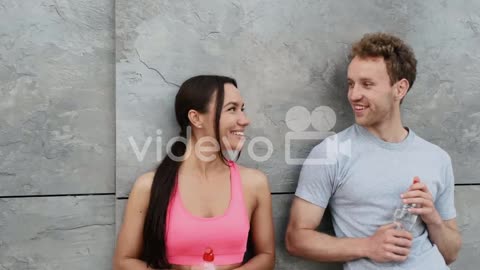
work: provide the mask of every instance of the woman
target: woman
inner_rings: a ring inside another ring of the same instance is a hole
[[[274,269],[274,241],[271,200],[267,177],[259,171],[240,166],[226,157],[224,153],[241,149],[244,141],[244,131],[249,122],[244,112],[244,104],[234,79],[220,76],[198,76],[189,79],[183,83],[176,96],[175,103],[176,118],[181,130],[180,136],[186,138],[187,144],[179,141],[173,144],[169,153],[154,172],[146,173],[138,178],[133,187],[125,210],[123,223],[118,236],[113,265],[115,270],[170,269],[197,269],[206,248],[213,248],[214,260],[217,269],[223,270]],[[256,256],[242,264],[250,231]]]

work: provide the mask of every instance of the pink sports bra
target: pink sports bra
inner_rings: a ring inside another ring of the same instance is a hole
[[[207,247],[212,248],[215,255],[214,265],[224,265],[241,263],[243,260],[250,228],[250,224],[247,211],[244,200],[241,180],[237,165],[233,161],[229,161],[231,190],[231,196],[229,206],[224,214],[210,218],[206,218],[194,216],[186,210],[182,202],[178,189],[178,179],[169,205],[167,216],[166,235],[166,241],[167,259],[170,264],[187,265],[192,265],[201,263],[203,258],[204,251]]]

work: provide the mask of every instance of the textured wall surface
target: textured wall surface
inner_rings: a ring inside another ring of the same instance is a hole
[[[114,211],[115,199],[113,195],[103,196],[55,197],[37,198],[20,198],[0,199],[0,269],[21,270],[25,269],[58,270],[70,269],[74,270],[111,269],[111,261],[114,245],[114,232],[115,228]]]
[[[480,239],[479,235],[480,227],[480,205],[478,202],[480,191],[480,186],[471,187],[464,186],[460,187],[456,187],[455,198],[458,216],[457,220],[462,236],[463,244],[457,261],[453,265],[452,269],[456,270],[471,269],[477,269],[480,263]]]
[[[0,0],[0,265],[0,269],[13,270],[36,269],[40,270],[67,269],[111,269],[114,240],[114,186],[115,123],[114,118],[114,0],[54,0],[32,1]],[[68,196],[88,193],[92,196]]]
[[[114,106],[112,102],[114,94],[114,61],[113,0],[47,1],[28,1],[2,0],[0,7],[0,139],[0,196],[42,194],[114,192]]]
[[[480,2],[475,0],[451,1],[419,1],[287,0],[271,1],[249,0],[138,1],[116,0],[0,0],[0,269],[110,269],[116,232],[121,222],[125,202],[135,178],[154,167],[164,155],[167,142],[178,132],[173,115],[173,98],[183,80],[198,74],[222,74],[236,77],[252,123],[248,130],[247,147],[254,137],[265,136],[273,143],[273,156],[264,162],[255,162],[245,153],[239,163],[260,169],[268,174],[272,188],[277,254],[276,269],[341,269],[339,265],[314,263],[289,256],[284,249],[284,236],[292,194],[295,189],[300,166],[285,164],[286,135],[293,134],[286,114],[293,106],[303,106],[310,112],[321,106],[329,106],[335,114],[322,121],[326,114],[312,114],[314,124],[305,131],[341,131],[352,123],[353,117],[346,100],[346,66],[349,46],[366,32],[385,31],[395,33],[412,45],[419,59],[417,80],[402,106],[405,123],[423,137],[447,150],[454,163],[458,220],[464,243],[458,260],[451,268],[455,270],[475,270],[480,263],[479,169],[480,155],[480,74]],[[327,133],[316,133],[316,139],[292,142],[291,157],[305,157],[310,150]],[[253,148],[259,156],[266,152],[265,145],[258,144]],[[328,230],[328,220],[321,230]]]

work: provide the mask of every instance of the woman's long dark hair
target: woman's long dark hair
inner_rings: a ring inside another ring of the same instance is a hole
[[[175,178],[182,161],[175,161],[169,156],[172,154],[177,157],[183,156],[186,151],[186,146],[183,142],[177,141],[172,146],[170,150],[158,167],[156,171],[151,189],[149,204],[145,219],[143,231],[143,246],[141,259],[146,262],[148,267],[157,269],[170,267],[167,257],[165,244],[166,234],[167,213],[171,195],[175,186]],[[190,124],[188,116],[189,110],[195,110],[201,113],[207,112],[209,103],[213,100],[213,94],[216,93],[215,116],[215,134],[218,142],[220,142],[219,127],[219,122],[224,100],[224,85],[228,83],[232,84],[237,87],[236,81],[228,77],[208,75],[201,75],[189,79],[182,84],[175,98],[175,109],[176,119],[180,127],[180,136],[186,139],[187,133],[187,128]],[[221,157],[225,160],[225,158],[220,150]]]

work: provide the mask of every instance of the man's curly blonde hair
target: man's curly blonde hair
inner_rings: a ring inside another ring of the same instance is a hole
[[[350,55],[350,61],[357,56],[361,58],[376,57],[383,57],[385,62],[391,85],[402,79],[406,79],[409,83],[409,89],[412,87],[416,77],[416,68],[417,62],[412,48],[400,39],[390,34],[384,33],[370,33],[363,36],[361,40],[353,44]]]

